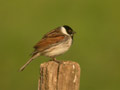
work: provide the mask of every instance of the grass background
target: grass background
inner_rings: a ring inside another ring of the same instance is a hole
[[[81,84],[80,86],[81,90],[120,90],[120,85],[119,87],[120,81],[120,0],[58,0],[4,0],[0,0],[0,56],[0,90],[37,90],[37,85],[39,74],[39,65],[44,62],[50,60],[45,57],[40,57],[35,60],[22,72],[18,72],[18,69],[30,58],[29,54],[33,51],[33,46],[41,39],[44,34],[57,27],[65,24],[71,26],[77,33],[74,38],[74,42],[71,48],[68,52],[63,55],[58,57],[58,59],[71,60],[78,62],[80,65],[82,70],[81,73]]]

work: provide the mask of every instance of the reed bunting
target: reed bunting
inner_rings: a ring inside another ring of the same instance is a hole
[[[31,61],[39,56],[43,56],[41,55],[46,56],[52,58],[52,60],[56,60],[56,56],[60,55],[64,53],[69,49],[71,45],[73,40],[73,36],[75,33],[72,29],[72,28],[66,25],[59,27],[44,35],[43,37],[34,47],[35,50],[34,51],[32,54],[32,56],[27,63],[23,65],[20,69],[20,71],[23,71],[24,69]]]

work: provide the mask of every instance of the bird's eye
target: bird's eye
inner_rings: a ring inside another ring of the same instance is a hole
[[[72,34],[72,30],[68,30],[69,34]]]
[[[68,31],[71,32],[71,30]]]

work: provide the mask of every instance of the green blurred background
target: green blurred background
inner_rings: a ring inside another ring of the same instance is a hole
[[[40,64],[49,60],[48,58],[42,56],[33,61],[23,72],[18,72],[18,69],[30,58],[29,54],[33,51],[33,46],[41,39],[44,34],[57,27],[65,24],[71,26],[77,33],[74,38],[74,42],[71,48],[68,52],[63,55],[58,57],[58,59],[71,60],[75,61],[79,63],[81,67],[81,81],[80,86],[81,90],[120,90],[120,1],[118,0],[58,0],[4,0],[0,0],[0,43],[1,41],[0,48],[0,90],[37,90],[37,85],[39,74],[39,66]]]

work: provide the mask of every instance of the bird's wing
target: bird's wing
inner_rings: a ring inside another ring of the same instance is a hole
[[[48,33],[44,35],[42,39],[34,46],[35,50],[36,51],[40,52],[48,48],[52,45],[57,43],[63,40],[65,36],[62,32],[61,34],[60,27],[57,28]]]
[[[48,48],[52,45],[60,42],[63,40],[65,36],[63,35],[56,36],[56,35],[53,37],[54,36],[48,37],[47,36],[41,40],[34,46],[35,50],[36,51],[40,52]]]

